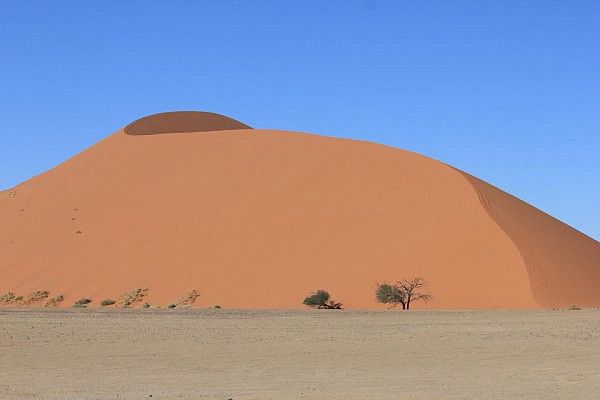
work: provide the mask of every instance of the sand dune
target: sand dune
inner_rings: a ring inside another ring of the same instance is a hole
[[[63,306],[69,306],[82,295],[93,299],[92,307],[104,298],[114,298],[135,288],[149,288],[145,302],[168,305],[192,288],[200,293],[196,306],[220,305],[230,308],[299,308],[306,293],[324,287],[348,308],[380,308],[373,296],[376,283],[415,275],[425,277],[434,296],[427,308],[514,308],[561,307],[574,303],[584,306],[600,306],[600,243],[496,188],[451,167],[418,154],[371,143],[274,130],[248,129],[245,124],[214,114],[170,113],[142,118],[55,168],[0,195],[0,275],[0,294],[9,290],[23,295],[39,289],[66,296]]]

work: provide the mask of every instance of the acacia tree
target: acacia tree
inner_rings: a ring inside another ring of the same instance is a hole
[[[394,307],[400,304],[403,310],[409,310],[412,301],[422,301],[427,302],[432,299],[432,295],[426,292],[427,285],[423,278],[417,277],[416,278],[406,279],[396,282],[396,284],[387,284],[389,283],[378,284],[376,291],[376,297],[379,303],[390,304]]]
[[[330,295],[327,291],[323,290],[317,290],[317,291],[305,298],[303,304],[313,308],[324,309],[342,309],[342,303],[337,303],[330,299]]]
[[[417,277],[410,279],[406,279],[400,282],[399,283],[401,289],[406,295],[406,309],[409,310],[412,301],[419,301],[427,302],[432,299],[432,295],[423,291],[427,288],[427,285],[423,278]]]
[[[376,291],[376,297],[379,303],[388,304],[395,308],[398,304],[402,304],[402,309],[406,309],[406,298],[405,293],[401,291],[398,285],[394,285],[386,283],[378,284]]]

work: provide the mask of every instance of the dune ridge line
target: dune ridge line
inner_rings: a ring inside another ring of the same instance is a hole
[[[243,129],[252,129],[251,127],[241,122],[219,114],[207,112],[189,111],[175,111],[169,112],[159,113],[143,117],[129,124],[123,129],[126,134],[131,135],[149,135],[171,133],[200,132]]]

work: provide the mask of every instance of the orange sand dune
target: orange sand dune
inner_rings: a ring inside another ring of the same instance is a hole
[[[94,299],[92,306],[105,298],[114,298],[134,288],[149,288],[148,303],[170,304],[190,288],[199,290],[198,306],[221,305],[228,308],[301,308],[303,298],[310,292],[323,287],[348,308],[382,308],[373,299],[376,283],[419,275],[427,280],[434,297],[427,308],[509,308],[581,306],[600,306],[600,243],[496,188],[451,167],[418,154],[371,143],[272,130],[244,129],[247,125],[219,116],[203,123],[203,114],[175,113],[147,117],[128,126],[133,135],[119,131],[52,170],[0,194],[0,294],[9,290],[23,295],[38,289],[65,295],[64,307],[83,296]]]

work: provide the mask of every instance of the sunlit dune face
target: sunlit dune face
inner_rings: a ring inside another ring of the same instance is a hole
[[[104,307],[124,299],[138,307],[181,304],[205,307],[272,309],[306,308],[302,300],[320,288],[346,309],[384,309],[374,294],[378,284],[419,277],[425,281],[432,301],[414,304],[414,308],[449,309],[565,307],[596,307],[600,302],[600,243],[507,193],[450,166],[412,152],[365,142],[283,131],[254,129],[227,117],[205,112],[173,112],[153,115],[138,120],[49,171],[0,194],[0,306]]]

